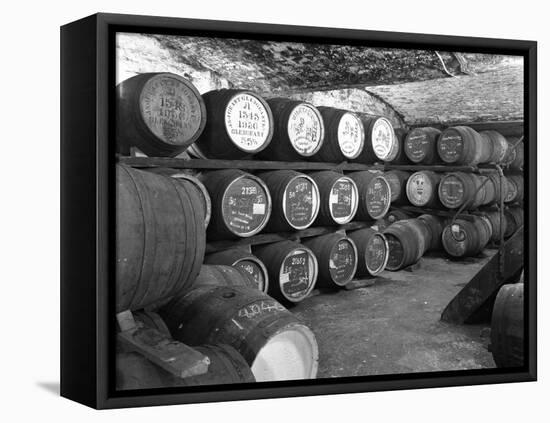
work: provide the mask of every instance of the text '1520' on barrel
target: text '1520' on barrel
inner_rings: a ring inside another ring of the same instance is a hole
[[[206,126],[206,111],[204,102],[195,87],[187,80],[177,75],[170,73],[144,73],[128,79],[119,84],[116,89],[117,97],[116,131],[119,150],[124,154],[129,154],[129,148],[135,146],[148,156],[175,156],[182,152],[198,138]]]

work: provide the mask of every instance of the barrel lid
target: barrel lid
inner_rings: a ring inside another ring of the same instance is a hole
[[[385,216],[390,208],[392,197],[392,191],[389,183],[383,175],[377,175],[368,182],[366,193],[367,207],[367,211],[370,217],[376,220]]]
[[[358,205],[358,190],[354,181],[350,178],[346,176],[342,176],[334,182],[331,188],[329,196],[329,207],[331,216],[337,224],[345,224],[352,220],[356,213]]]
[[[442,236],[442,243],[446,252],[452,256],[456,257],[460,257],[464,256],[468,244],[468,240],[467,235],[462,222],[457,220],[451,224],[446,226],[443,231]]]
[[[415,128],[408,132],[405,138],[404,145],[404,150],[407,157],[414,163],[419,163],[423,161],[428,153],[428,149],[432,147],[428,133],[420,128]]]
[[[391,233],[385,232],[384,234],[386,238],[388,246],[388,257],[386,267],[387,269],[392,271],[400,269],[403,263],[404,259],[405,252],[402,244],[400,240],[396,236]]]
[[[310,157],[319,151],[323,143],[325,135],[325,130],[322,116],[318,110],[312,105],[308,103],[299,103],[291,111],[288,119],[287,130],[288,135],[291,145],[298,154],[305,157]]]
[[[407,181],[406,190],[407,196],[410,202],[414,205],[420,207],[427,205],[433,197],[435,188],[429,175],[423,171],[419,171],[410,176],[410,177]]]
[[[334,245],[330,253],[329,264],[329,272],[334,283],[339,286],[342,286],[351,281],[355,275],[357,268],[357,249],[355,243],[350,238],[342,237]]]
[[[279,271],[279,283],[281,292],[287,300],[294,302],[298,302],[304,299],[311,291],[314,287],[318,273],[318,263],[313,253],[309,248],[302,246],[298,246],[287,253],[282,261]]]
[[[456,173],[452,173],[446,175],[442,178],[438,188],[440,201],[446,208],[458,208],[465,202],[465,190],[464,181],[460,175]]]
[[[307,175],[303,174],[296,175],[286,184],[282,201],[282,207],[284,214],[284,218],[291,227],[297,230],[307,229],[315,220],[318,214],[320,206],[319,196],[320,196],[317,185],[313,179]]]
[[[177,146],[186,146],[192,144],[201,134],[206,124],[206,110],[205,105],[198,91],[190,82],[178,75],[170,73],[157,73],[147,79],[141,90],[138,101],[140,113],[145,126],[152,135],[166,143]]]
[[[387,119],[383,117],[378,117],[372,125],[370,138],[373,150],[376,156],[383,161],[390,161],[394,159],[398,151],[395,150],[395,145],[397,141],[391,122]]]
[[[249,256],[238,260],[234,262],[233,267],[241,269],[251,275],[254,280],[257,284],[258,288],[261,292],[266,293],[268,289],[268,285],[269,281],[267,268],[265,266],[262,261],[253,256]]]
[[[444,130],[438,139],[437,146],[438,154],[443,161],[447,163],[453,163],[458,162],[463,152],[464,146],[463,136],[459,128],[452,127]]]
[[[273,116],[268,104],[263,98],[249,91],[240,91],[232,95],[225,108],[224,115],[225,128],[228,136],[235,146],[242,151],[249,153],[256,153],[267,147],[271,140],[273,133]]]
[[[363,150],[365,137],[363,124],[357,115],[351,112],[344,112],[340,118],[338,125],[337,134],[338,144],[343,155],[348,159],[354,159],[358,157]]]

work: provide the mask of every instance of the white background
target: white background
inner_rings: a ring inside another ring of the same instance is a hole
[[[547,123],[550,112],[548,101],[550,23],[543,2],[527,1],[381,1],[376,2],[339,0],[331,2],[284,0],[209,0],[181,1],[146,0],[115,1],[28,2],[17,0],[2,3],[1,92],[1,199],[1,285],[0,414],[1,421],[69,421],[82,422],[100,419],[107,421],[160,421],[171,419],[206,422],[217,418],[225,422],[338,421],[343,420],[449,422],[480,421],[540,421],[548,416],[548,372],[544,354],[548,352],[548,336],[543,336],[541,328],[548,329],[547,270],[543,266],[549,252],[545,240],[550,238],[546,219],[549,160],[541,160],[539,174],[539,382],[530,383],[377,393],[148,408],[97,412],[57,396],[59,339],[59,26],[98,11],[181,17],[412,32],[535,40],[539,41],[539,157],[550,157]]]

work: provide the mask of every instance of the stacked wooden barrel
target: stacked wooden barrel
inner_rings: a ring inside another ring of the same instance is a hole
[[[443,247],[448,254],[453,257],[461,257],[474,256],[478,254],[483,250],[490,240],[492,236],[492,227],[491,223],[479,216],[471,216],[471,220],[457,219],[446,226],[443,231],[442,238]]]
[[[419,219],[408,219],[398,221],[392,224],[384,230],[384,234],[387,240],[389,249],[389,256],[386,268],[392,271],[399,270],[415,263],[419,260],[430,247],[432,243],[432,234],[424,221]]]

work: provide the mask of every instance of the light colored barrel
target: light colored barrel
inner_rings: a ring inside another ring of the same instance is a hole
[[[272,200],[272,210],[271,217],[266,227],[266,232],[275,232],[301,230],[305,229],[312,225],[318,215],[320,204],[320,196],[318,188],[314,180],[308,175],[291,170],[275,170],[277,171],[263,172],[257,176],[264,181],[270,193]]]
[[[317,373],[319,352],[315,336],[311,330],[277,301],[256,289],[244,287],[202,287],[193,290],[186,295],[176,298],[159,311],[168,326],[174,338],[190,346],[206,344],[228,344],[237,350],[244,358],[258,382],[315,378]]]
[[[490,145],[491,153],[489,157],[486,162],[499,164],[503,163],[508,152],[509,145],[505,137],[496,131],[492,130],[485,131],[481,131],[479,134],[485,139],[486,143]]]
[[[357,187],[354,181],[349,177],[333,171],[322,171],[309,174],[317,185],[320,195],[320,207],[318,215],[315,221],[315,225],[325,225],[344,224],[349,222],[354,218],[358,208],[359,196]]]
[[[370,164],[378,161],[391,162],[396,158],[399,152],[398,140],[395,134],[393,126],[387,118],[380,116],[376,116],[360,115],[365,131],[365,146],[362,153],[354,161],[359,163]]]
[[[302,244],[292,241],[282,241],[279,242],[255,247],[254,252],[257,257],[262,261],[267,268],[270,282],[268,292],[273,297],[285,303],[296,303],[305,299],[313,289],[316,283],[318,277],[319,269],[318,261],[315,255],[309,248]]]
[[[143,73],[130,78],[120,83],[116,89],[117,102],[116,125],[117,141],[122,149],[126,151],[133,146],[150,156],[175,156],[182,152],[200,136],[206,125],[206,112],[205,105],[198,91],[189,81],[178,75],[170,73]]]
[[[267,223],[271,214],[272,201],[268,188],[262,180],[256,176],[236,169],[229,169],[202,173],[200,179],[209,192],[212,203],[212,214],[208,232],[209,239],[219,239],[241,237],[249,237],[261,231]]]
[[[415,172],[415,173],[408,178],[406,186],[406,192],[409,202],[413,205],[419,207],[429,207],[436,208],[440,207],[440,202],[438,196],[438,187],[440,182],[441,176],[434,172],[426,170]]]

